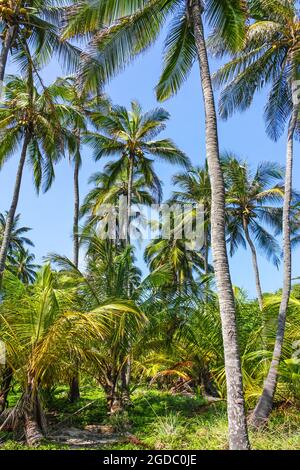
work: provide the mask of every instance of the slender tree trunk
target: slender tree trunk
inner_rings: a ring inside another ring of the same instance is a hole
[[[12,26],[7,29],[7,32],[4,40],[2,46],[0,54],[0,85],[1,87],[4,80],[6,67],[9,53],[10,50],[14,41],[16,33],[16,26]]]
[[[129,356],[125,362],[123,367],[121,371],[121,377],[122,399],[123,405],[126,406],[130,404],[130,390],[131,368],[131,363],[130,350],[129,352]],[[127,207],[127,223],[126,221],[127,229],[127,246],[129,246],[131,242],[130,231],[130,223],[132,200],[133,177],[134,163],[134,156],[131,154],[129,157],[128,182]],[[130,283],[128,280],[127,293],[129,300],[131,296],[131,288]],[[131,347],[129,343],[129,351]]]
[[[292,197],[293,167],[294,136],[297,123],[298,110],[294,109],[290,122],[288,131],[286,161],[285,190],[283,208],[283,268],[284,274],[282,296],[279,312],[277,329],[272,359],[268,375],[265,381],[263,391],[251,418],[251,423],[254,427],[258,427],[266,423],[273,407],[274,396],[276,391],[278,376],[278,369],[281,356],[284,338],[287,312],[290,297],[292,273],[291,241],[290,213]]]
[[[16,211],[18,203],[21,185],[23,173],[24,166],[26,158],[27,149],[30,139],[29,133],[25,133],[24,140],[18,167],[17,171],[13,196],[10,208],[8,213],[1,246],[0,253],[0,284],[1,284],[7,256],[10,240],[11,232]]]
[[[247,222],[245,219],[243,222],[243,226],[246,239],[251,251],[252,257],[252,262],[255,276],[256,288],[257,295],[258,299],[259,307],[262,312],[263,309],[263,297],[260,278],[259,270],[258,265],[257,255],[256,251],[255,246],[250,236]]]
[[[200,70],[206,121],[206,145],[207,159],[212,191],[211,227],[212,237],[212,251],[219,297],[220,311],[222,326],[227,389],[227,401],[229,432],[229,446],[231,450],[248,450],[250,447],[247,430],[243,390],[243,386],[239,348],[237,334],[235,303],[230,274],[226,247],[225,228],[225,194],[224,183],[219,154],[217,123],[216,113],[210,71],[202,21],[203,5],[201,0],[190,0],[190,15],[193,25]]]
[[[78,233],[79,229],[79,209],[80,203],[79,180],[79,162],[76,157],[74,164],[74,210],[73,233],[73,260],[74,264],[78,269],[79,263],[79,237]]]
[[[11,387],[11,384],[13,376],[13,370],[8,366],[7,365],[4,369],[3,374],[0,392],[0,414],[5,410],[7,402],[7,398]]]
[[[74,265],[78,268],[79,264],[79,237],[78,233],[79,229],[79,210],[80,202],[79,179],[80,160],[76,155],[74,163],[74,210],[73,233],[73,261]],[[72,378],[70,383],[69,398],[70,402],[73,403],[80,399],[79,376],[78,371]],[[78,145],[80,145],[80,134],[78,137]]]
[[[128,180],[128,185],[127,204],[127,245],[130,245],[131,240],[130,239],[130,220],[131,214],[132,196],[133,180],[133,176],[134,162],[133,155],[130,155],[129,158]]]

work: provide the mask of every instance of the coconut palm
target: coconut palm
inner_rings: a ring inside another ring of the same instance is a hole
[[[299,14],[296,1],[268,0],[253,0],[250,4],[250,14],[254,20],[247,28],[247,35],[243,50],[239,53],[216,74],[215,80],[218,85],[226,85],[222,93],[220,103],[220,114],[227,119],[236,109],[245,110],[250,106],[256,91],[267,85],[271,86],[265,110],[265,115],[267,134],[276,141],[283,133],[286,123],[288,122],[285,183],[283,210],[283,263],[284,275],[282,297],[278,318],[278,327],[270,369],[264,385],[263,392],[253,414],[253,425],[259,425],[264,423],[270,414],[276,389],[278,370],[283,344],[287,310],[291,288],[291,234],[290,213],[292,198],[293,161],[294,139],[298,126],[299,102],[297,88],[299,61]]]
[[[155,188],[159,191],[160,183],[154,169],[154,160],[159,159],[174,164],[179,164],[186,167],[190,164],[187,156],[169,139],[158,140],[154,138],[165,128],[169,115],[164,109],[159,108],[143,113],[140,105],[136,102],[132,102],[130,111],[121,106],[113,106],[108,116],[96,115],[94,121],[100,128],[100,133],[89,133],[85,140],[93,147],[95,161],[103,157],[113,156],[118,157],[117,161],[110,165],[110,182],[126,171],[127,175],[127,197],[126,232],[123,237],[130,243],[130,231],[129,227],[132,207],[133,186],[136,175],[141,175],[149,187]]]
[[[32,229],[24,226],[19,227],[21,214],[17,214],[13,220],[10,238],[8,250],[8,253],[11,254],[18,251],[23,249],[27,246],[33,247],[34,246],[33,242],[25,235]],[[9,216],[7,211],[4,213],[0,213],[0,246],[1,246],[5,229],[7,217]]]
[[[192,169],[187,173],[182,173],[176,174],[173,178],[174,185],[179,187],[177,191],[173,191],[172,201],[187,204],[194,205],[196,204],[202,208],[204,217],[203,226],[203,245],[204,269],[205,275],[208,275],[211,270],[209,263],[209,254],[211,238],[211,229],[210,225],[211,217],[211,188],[207,164],[207,162],[204,167],[196,167]]]
[[[19,279],[25,284],[33,283],[36,277],[37,270],[39,269],[39,265],[35,264],[35,255],[27,250],[22,248],[17,251],[10,254],[8,254],[7,261],[7,269],[15,275]]]
[[[216,278],[220,301],[225,355],[227,367],[228,412],[230,449],[249,449],[244,407],[242,378],[237,337],[235,304],[228,263],[225,234],[225,191],[219,155],[217,120],[203,24],[203,17],[205,13],[211,26],[217,29],[228,45],[233,49],[242,46],[246,13],[244,0],[209,0],[205,3],[201,0],[150,0],[138,2],[134,1],[122,2],[83,2],[80,8],[70,11],[69,20],[63,36],[66,39],[73,36],[79,37],[89,32],[92,36],[88,49],[89,54],[101,64],[103,79],[108,78],[126,66],[129,61],[152,45],[159,35],[167,19],[172,18],[172,22],[166,41],[164,70],[157,88],[158,99],[165,99],[177,92],[189,73],[195,60],[199,62],[206,120],[206,152],[212,190],[212,249]],[[93,85],[93,69],[87,60],[83,65],[81,74],[89,86]],[[103,24],[110,26],[103,30]]]
[[[279,267],[281,251],[276,239],[271,233],[267,231],[266,226],[272,229],[276,234],[281,231],[282,215],[282,208],[280,204],[284,196],[282,184],[283,170],[277,163],[263,162],[259,164],[255,172],[251,171],[248,164],[231,154],[226,154],[223,159],[226,190],[228,241],[232,257],[239,246],[248,246],[251,252],[258,301],[260,310],[263,310],[263,296],[257,257],[256,245],[268,258],[272,260],[275,266]]]
[[[63,65],[67,67],[76,69],[79,63],[80,54],[80,50],[66,41],[62,42],[59,36],[61,20],[65,5],[65,0],[34,0],[30,2],[23,0],[2,0],[0,6],[0,19],[1,39],[0,62],[0,81],[3,82],[7,63],[10,54],[22,66],[21,58],[19,54],[24,48],[24,43],[29,42],[32,51],[36,62],[39,66],[44,65],[52,59],[54,54],[61,60]]]
[[[81,207],[80,212],[81,217],[87,217],[84,228],[84,232],[88,233],[92,229],[99,228],[99,223],[103,229],[108,225],[111,220],[112,213],[108,210],[110,206],[116,208],[122,197],[126,197],[128,193],[128,179],[126,170],[116,177],[118,178],[113,178],[111,173],[114,169],[114,163],[108,163],[104,168],[104,172],[97,172],[90,177],[89,182],[96,185],[87,195]],[[132,205],[150,206],[150,205],[160,202],[162,189],[158,178],[153,181],[146,182],[145,178],[141,175],[136,174],[133,179],[132,188]],[[119,242],[120,228],[120,220],[119,215],[116,211],[114,222],[116,232],[114,235]],[[105,212],[102,210],[107,204],[108,206]],[[137,226],[135,230],[139,230]]]
[[[122,300],[100,304],[94,309],[87,313],[76,311],[74,302],[77,292],[65,286],[64,279],[60,282],[59,276],[52,272],[47,264],[39,274],[34,285],[27,288],[16,279],[10,278],[6,288],[4,283],[4,299],[0,311],[0,336],[7,346],[7,363],[17,373],[22,389],[22,395],[13,412],[8,415],[8,420],[15,429],[22,426],[28,445],[36,444],[42,437],[46,429],[45,418],[39,396],[41,389],[57,380],[67,377],[77,360],[83,364],[87,360],[92,361],[92,352],[96,345],[102,343],[107,335],[111,333],[111,326],[117,318],[126,315],[135,317],[137,322],[142,316],[137,307]]]
[[[3,165],[6,160],[14,154],[20,146],[21,150],[11,204],[6,220],[0,252],[0,277],[2,277],[8,252],[12,229],[19,198],[25,162],[27,159],[33,170],[35,184],[38,192],[42,186],[44,191],[49,190],[54,178],[54,164],[63,154],[65,140],[68,136],[60,124],[61,117],[69,112],[64,106],[53,99],[53,88],[44,86],[40,92],[34,84],[32,74],[29,70],[28,77],[9,76],[4,91],[4,95],[0,110],[0,126],[1,130],[0,143],[0,164]]]
[[[58,78],[55,83],[57,87],[57,94],[69,108],[73,109],[75,113],[75,121],[73,114],[71,121],[64,124],[70,128],[74,136],[74,144],[69,148],[70,158],[74,168],[73,178],[74,182],[74,200],[73,235],[73,254],[74,264],[78,267],[79,257],[79,217],[80,199],[79,174],[82,163],[82,153],[83,135],[87,132],[88,124],[91,120],[90,117],[92,112],[103,113],[107,112],[109,108],[109,99],[98,89],[96,94],[92,94],[80,87],[78,81],[75,76],[70,76],[63,78]]]
[[[102,240],[95,233],[83,238],[87,247],[87,274],[82,273],[68,258],[53,254],[49,257],[61,270],[63,274],[71,276],[77,281],[79,296],[77,300],[83,309],[88,307],[93,310],[110,299],[120,299],[129,302],[128,295],[129,290],[131,304],[138,304],[137,290],[141,288],[141,273],[134,265],[133,249],[129,246],[125,247],[118,246],[110,240]],[[142,316],[134,318],[124,312],[124,316],[113,320],[110,324],[110,334],[106,340],[98,344],[96,353],[97,359],[96,367],[91,365],[91,370],[106,394],[109,413],[119,412],[128,401],[124,394],[123,374],[127,372],[127,365],[135,339],[147,319]],[[125,383],[128,388],[129,383]]]

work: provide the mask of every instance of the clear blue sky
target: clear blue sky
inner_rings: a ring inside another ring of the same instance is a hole
[[[39,262],[50,252],[57,252],[68,256],[72,256],[72,239],[71,239],[73,207],[72,169],[67,160],[56,166],[56,179],[50,191],[37,197],[30,172],[26,169],[21,191],[21,196],[18,210],[22,215],[22,224],[32,227],[31,237],[35,244],[35,253]],[[227,122],[220,122],[219,128],[221,150],[230,150],[249,161],[254,166],[262,160],[273,160],[284,164],[285,156],[285,137],[275,144],[266,137],[262,113],[266,95],[263,93],[256,97],[252,108],[244,114],[238,114]],[[201,96],[199,70],[195,64],[192,74],[178,95],[162,105],[172,114],[165,134],[176,142],[189,156],[193,164],[203,164],[205,159],[205,142],[203,105]],[[121,75],[112,81],[106,89],[114,103],[128,106],[133,98],[139,100],[145,110],[157,106],[154,90],[155,85],[160,73],[162,44],[162,39],[151,50],[141,57]],[[250,296],[255,296],[254,278],[252,270],[251,259],[247,251],[240,249],[230,262],[233,283],[246,289]],[[9,206],[16,169],[18,154],[4,166],[0,174],[0,186],[1,190],[0,211],[6,210]],[[259,260],[263,290],[270,291],[281,287],[282,273],[260,256]],[[83,197],[88,191],[87,180],[92,173],[102,167],[102,163],[95,164],[92,160],[90,152],[87,148],[84,152],[82,171],[80,177],[81,193]],[[172,189],[171,179],[176,170],[174,166],[158,163],[157,171],[164,184],[166,198]],[[57,63],[53,63],[42,72],[46,82],[49,83],[62,73]],[[295,179],[299,174],[300,164],[298,156],[300,147],[296,143],[295,152]],[[300,265],[298,268],[299,251],[294,253],[294,276],[300,276]],[[212,69],[215,70],[218,64],[212,61]],[[9,72],[15,72],[15,66],[10,66]]]

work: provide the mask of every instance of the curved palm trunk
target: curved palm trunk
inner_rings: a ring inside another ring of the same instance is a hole
[[[243,224],[243,226],[246,239],[251,251],[252,257],[252,262],[255,275],[256,289],[258,299],[259,307],[262,312],[263,308],[263,297],[260,278],[256,249],[254,244],[250,236],[247,223],[244,219]]]
[[[0,252],[0,284],[1,284],[7,256],[13,222],[15,215],[18,203],[23,173],[24,166],[26,158],[27,150],[30,139],[29,133],[25,133],[24,140],[20,158],[16,176],[15,185],[11,205],[8,214],[7,218],[1,247]]]
[[[199,62],[206,119],[206,145],[207,159],[212,189],[211,233],[212,243],[212,249],[219,299],[223,339],[227,389],[227,399],[229,434],[229,445],[231,450],[246,450],[250,448],[247,431],[244,402],[242,376],[237,333],[235,303],[230,275],[225,236],[225,193],[223,176],[219,156],[218,138],[216,113],[209,66],[202,19],[203,5],[201,0],[192,0],[190,6],[190,14],[193,24],[195,39]]]
[[[276,389],[278,376],[278,368],[281,356],[283,343],[284,339],[287,311],[290,297],[292,272],[291,245],[290,211],[292,198],[293,161],[294,136],[297,123],[298,110],[294,109],[292,117],[289,126],[287,143],[286,164],[285,187],[283,210],[283,266],[284,274],[282,296],[279,312],[277,330],[272,360],[268,374],[264,384],[263,392],[258,402],[251,418],[251,423],[256,427],[263,425],[267,420],[272,410],[274,397]]]
[[[8,58],[8,55],[14,41],[16,32],[16,28],[15,26],[11,26],[7,31],[6,36],[1,49],[0,56],[0,87],[2,84],[5,76],[5,72]]]

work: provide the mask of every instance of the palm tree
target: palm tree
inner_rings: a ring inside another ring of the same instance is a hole
[[[65,38],[92,33],[92,39],[88,49],[91,57],[102,65],[102,74],[104,79],[110,77],[126,66],[129,61],[152,45],[159,35],[167,19],[172,15],[173,21],[166,40],[165,65],[157,90],[159,99],[165,99],[177,92],[189,73],[195,60],[199,62],[206,121],[206,152],[212,191],[212,250],[220,304],[226,365],[228,405],[229,439],[231,449],[248,449],[249,445],[244,407],[242,378],[237,335],[235,305],[226,248],[225,225],[225,191],[219,152],[217,121],[202,15],[206,14],[210,24],[219,31],[223,39],[234,49],[242,45],[246,13],[244,0],[209,0],[204,4],[203,0],[150,0],[143,2],[130,1],[126,2],[104,2],[83,3],[82,7],[70,12],[69,20],[63,36]],[[80,73],[88,84],[92,84],[93,69],[87,60]],[[103,31],[103,24],[111,25]]]
[[[35,255],[31,253],[23,248],[22,248],[8,255],[7,260],[8,261],[7,265],[7,269],[15,275],[19,279],[25,284],[29,284],[35,282],[37,270],[41,267],[35,263]]]
[[[75,76],[71,76],[63,78],[58,78],[55,83],[57,87],[57,95],[62,99],[66,106],[74,110],[71,121],[64,124],[69,127],[74,136],[73,145],[69,148],[70,159],[74,167],[73,179],[74,183],[74,205],[73,228],[73,257],[74,263],[78,268],[79,256],[79,219],[80,199],[79,174],[82,163],[82,153],[83,135],[87,132],[87,128],[92,112],[103,113],[107,112],[109,108],[109,100],[105,95],[98,90],[96,95],[90,93],[81,88]],[[74,114],[76,119],[74,121]]]
[[[22,64],[19,54],[24,48],[24,42],[30,40],[30,44],[36,61],[39,65],[44,65],[51,60],[54,53],[61,60],[65,66],[76,69],[79,63],[80,54],[80,50],[76,47],[67,42],[62,42],[59,37],[61,21],[65,5],[65,0],[47,1],[49,0],[34,0],[30,2],[23,0],[2,0],[0,7],[0,14],[1,22],[0,26],[1,32],[0,71],[0,83],[4,81],[6,67],[9,55],[10,54]]]
[[[220,106],[221,115],[226,118],[230,116],[235,109],[244,110],[250,106],[256,91],[260,90],[264,85],[271,85],[271,89],[265,109],[265,116],[267,132],[272,139],[277,140],[282,134],[288,121],[285,184],[282,221],[283,239],[283,267],[284,273],[282,297],[282,301],[279,309],[277,334],[274,346],[273,357],[260,400],[255,408],[252,421],[255,426],[262,424],[267,420],[272,410],[278,375],[278,370],[283,344],[287,311],[291,288],[291,234],[290,213],[292,198],[293,161],[294,139],[298,124],[299,102],[297,94],[297,85],[299,61],[299,15],[296,1],[266,0],[257,0],[250,3],[250,16],[255,20],[247,27],[247,36],[243,50],[239,53],[217,73],[215,79],[217,84],[222,85],[228,82],[221,95]]]
[[[181,173],[174,175],[173,180],[175,186],[179,186],[180,190],[173,191],[172,201],[194,205],[194,204],[201,205],[204,213],[203,230],[203,243],[204,273],[206,276],[210,273],[211,269],[209,265],[209,253],[211,242],[211,229],[210,225],[211,217],[211,187],[207,164],[207,162],[204,167],[196,167],[192,169],[187,173]]]
[[[88,133],[86,140],[92,147],[94,151],[94,157],[96,161],[103,157],[114,156],[119,157],[117,161],[110,166],[110,175],[111,183],[118,176],[126,171],[127,175],[127,197],[126,232],[125,239],[130,245],[130,222],[134,180],[136,175],[142,175],[147,186],[159,188],[160,183],[153,167],[153,160],[158,159],[174,164],[179,164],[186,167],[190,164],[187,156],[169,139],[158,140],[154,138],[165,128],[165,124],[170,115],[163,109],[159,108],[143,113],[140,105],[136,102],[132,102],[130,111],[121,106],[113,106],[109,114],[102,116],[96,115],[94,120],[103,133]]]
[[[34,246],[33,242],[25,235],[32,229],[24,226],[19,227],[21,214],[17,214],[14,218],[12,224],[11,232],[8,250],[9,255],[19,251],[23,249],[27,246],[33,247]],[[5,229],[8,214],[7,210],[5,213],[0,213],[0,246],[1,246]]]
[[[257,296],[260,310],[263,311],[263,297],[257,257],[256,244],[267,257],[272,260],[277,268],[279,264],[281,251],[275,238],[263,225],[269,226],[276,234],[281,231],[282,215],[282,208],[276,204],[280,204],[284,196],[282,185],[283,170],[278,164],[269,162],[260,163],[253,175],[247,163],[228,153],[223,159],[223,164],[226,188],[228,242],[230,247],[230,255],[233,256],[240,244],[245,248],[247,243],[251,252],[256,285]]]
[[[60,268],[63,275],[68,275],[75,279],[78,292],[78,304],[84,309],[88,305],[90,309],[96,309],[100,305],[112,299],[121,299],[125,305],[138,305],[138,299],[135,292],[141,287],[141,274],[134,264],[133,248],[129,246],[125,247],[118,246],[110,240],[101,240],[95,232],[88,236],[84,236],[84,241],[87,246],[87,274],[81,272],[68,258],[53,254],[49,257]],[[123,373],[128,371],[126,365],[130,356],[135,339],[146,321],[146,317],[143,314],[132,316],[129,310],[124,310],[124,316],[117,318],[112,318],[108,325],[110,332],[105,341],[100,342],[97,346],[97,351],[94,353],[97,359],[97,378],[106,395],[109,414],[121,411],[127,403],[127,398],[124,394]],[[130,301],[127,295],[130,290]]]
[[[0,138],[0,162],[2,166],[21,144],[21,151],[12,198],[11,205],[7,215],[0,252],[0,277],[2,278],[10,242],[12,229],[19,198],[24,166],[27,158],[32,167],[36,188],[40,190],[42,183],[44,191],[49,190],[54,178],[54,164],[62,155],[64,148],[64,140],[68,137],[59,123],[60,119],[69,111],[63,105],[56,102],[52,99],[53,91],[51,87],[43,88],[41,92],[34,86],[31,71],[28,76],[23,78],[15,76],[9,76],[4,91],[4,97],[0,109],[0,127],[2,131]]]
[[[78,360],[85,364],[97,363],[97,359],[92,352],[111,332],[111,325],[116,321],[122,322],[121,318],[128,315],[134,317],[137,323],[143,317],[138,308],[123,300],[98,304],[96,308],[87,312],[80,312],[74,307],[77,303],[76,291],[67,288],[63,280],[46,265],[40,272],[34,285],[26,287],[18,279],[11,277],[4,281],[4,300],[1,305],[0,312],[0,337],[7,345],[7,363],[18,375],[22,393],[19,401],[7,419],[15,430],[21,427],[29,445],[37,444],[43,437],[46,427],[46,422],[40,398],[40,392],[43,387],[51,385],[56,380],[67,377]]]
[[[96,185],[86,196],[80,210],[81,217],[87,217],[83,233],[89,233],[91,229],[95,230],[100,222],[103,228],[109,224],[111,213],[108,211],[104,213],[100,210],[107,204],[116,208],[121,197],[126,197],[128,193],[128,179],[126,169],[116,177],[113,177],[112,172],[114,169],[114,163],[112,162],[104,166],[104,172],[97,172],[90,177],[89,182]],[[132,204],[146,206],[160,202],[162,190],[159,180],[155,178],[155,180],[146,182],[145,178],[141,175],[136,174],[132,184]],[[116,241],[119,242],[120,228],[121,224],[119,214],[115,213],[115,217]]]

